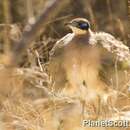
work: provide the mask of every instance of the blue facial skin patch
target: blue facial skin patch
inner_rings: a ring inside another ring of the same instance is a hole
[[[85,30],[89,28],[89,24],[85,23],[82,23],[79,25],[81,29]]]

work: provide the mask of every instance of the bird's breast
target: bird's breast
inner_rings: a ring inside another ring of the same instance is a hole
[[[66,46],[64,50],[64,54],[63,56],[65,60],[65,62],[69,63],[70,62],[72,64],[79,64],[77,65],[86,64],[93,64],[98,63],[100,59],[100,55],[99,48],[86,42],[87,43],[84,43],[72,42]]]
[[[99,49],[96,47],[92,45],[87,44],[83,44],[81,43],[80,45],[76,43],[76,45],[73,41],[73,43],[69,44],[66,47],[64,51],[64,65],[66,72],[67,70],[68,75],[72,75],[70,77],[75,79],[75,75],[79,75],[80,76],[76,78],[82,81],[80,82],[83,82],[83,80],[86,80],[86,82],[91,84],[93,79],[94,81],[96,77],[97,79],[98,72],[100,65],[100,56]],[[72,77],[73,75],[74,77]]]

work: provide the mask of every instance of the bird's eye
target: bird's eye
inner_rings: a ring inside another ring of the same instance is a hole
[[[80,23],[79,25],[81,29],[86,30],[88,30],[89,26],[89,24],[87,23]]]

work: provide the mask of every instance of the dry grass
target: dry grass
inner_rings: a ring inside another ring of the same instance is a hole
[[[47,64],[47,61],[49,61],[49,52],[57,40],[64,35],[66,30],[62,31],[64,22],[68,21],[69,17],[61,17],[62,16],[71,16],[74,12],[74,17],[81,16],[88,16],[92,23],[94,30],[103,29],[117,36],[124,41],[129,45],[129,40],[128,35],[129,31],[128,26],[128,20],[121,18],[124,16],[118,18],[119,13],[112,14],[112,10],[111,1],[107,0],[105,6],[103,4],[100,10],[100,3],[104,3],[104,0],[100,0],[99,3],[96,0],[92,1],[88,0],[89,4],[86,3],[86,0],[82,0],[81,2],[77,0],[71,0],[71,4],[70,4],[57,15],[55,19],[49,22],[47,27],[45,29],[43,37],[43,34],[35,40],[33,44],[27,49],[25,53],[17,68],[10,68],[5,65],[8,61],[10,53],[7,51],[5,56],[4,47],[4,42],[10,42],[11,49],[15,46],[14,42],[19,40],[21,36],[24,29],[22,25],[23,21],[18,24],[5,23],[0,24],[0,66],[0,130],[130,130],[130,128],[86,128],[82,126],[83,119],[100,120],[110,119],[113,120],[130,120],[130,87],[129,72],[125,71],[125,77],[120,75],[120,79],[124,79],[123,85],[116,83],[122,87],[117,87],[116,92],[118,96],[115,98],[115,90],[113,85],[111,91],[112,92],[108,92],[108,98],[105,104],[101,102],[101,98],[102,97],[98,97],[93,101],[86,100],[82,98],[82,94],[77,97],[73,95],[69,96],[63,96],[62,93],[58,94],[53,91],[53,85],[55,81],[52,81],[51,75],[48,75],[46,68]],[[40,0],[40,4],[36,1],[32,2],[37,5],[29,11],[33,14],[24,16],[28,21],[30,16],[34,17],[34,13],[39,15],[41,11],[41,3],[46,3]],[[23,19],[23,15],[25,15],[26,11],[20,11]],[[118,78],[119,72],[117,72],[115,67],[115,74]],[[6,26],[9,32],[3,31],[5,26]],[[83,7],[83,10],[79,11],[79,7]],[[70,11],[70,8],[73,2],[74,5]],[[8,33],[8,39],[6,39],[6,34],[4,33]],[[106,10],[106,11],[102,12],[102,8]],[[109,15],[106,19],[107,11]],[[124,2],[120,1],[120,5]],[[63,22],[60,21],[60,17],[62,21],[63,19]],[[104,94],[103,98],[106,98]],[[116,98],[116,101],[112,101]],[[118,12],[115,8],[116,12]]]
[[[81,123],[83,119],[93,119],[91,120],[100,119],[111,119],[116,120],[120,119],[125,120],[130,118],[130,100],[126,93],[118,98],[116,105],[111,107],[111,104],[105,105],[98,114],[93,102],[87,102],[83,101],[80,97],[65,97],[57,95],[49,90],[47,86],[51,84],[51,81],[46,74],[40,71],[40,68],[33,69],[33,68],[26,69],[22,69],[8,70],[4,68],[1,68],[1,77],[0,88],[1,98],[0,96],[1,102],[0,122],[1,130],[43,130],[41,129],[52,130],[65,129],[72,130],[79,129],[77,130],[83,129],[80,123]],[[112,96],[109,100],[113,100]],[[102,130],[103,128],[99,129]],[[97,130],[97,128],[94,129]]]
[[[0,72],[0,110],[1,108],[0,117],[0,124],[1,130],[55,130],[95,130],[104,130],[104,128],[90,128],[86,128],[81,125],[83,119],[100,120],[106,119],[117,120],[130,120],[130,96],[128,90],[127,84],[129,84],[128,80],[127,83],[121,90],[116,90],[119,94],[116,102],[113,106],[112,100],[113,101],[115,97],[114,92],[116,91],[114,90],[107,94],[109,97],[106,104],[101,104],[101,98],[99,97],[93,101],[85,100],[82,97],[82,92],[80,96],[76,97],[72,95],[67,97],[56,93],[51,89],[53,85],[54,81],[51,81],[51,76],[48,75],[45,69],[47,65],[40,63],[41,65],[24,68],[16,68],[12,69],[5,66],[1,63]],[[122,129],[126,130],[126,128],[105,128],[107,130],[122,130]],[[99,105],[97,111],[97,106],[96,108],[95,103]],[[34,57],[37,59],[39,57]],[[101,97],[104,98],[106,97]]]

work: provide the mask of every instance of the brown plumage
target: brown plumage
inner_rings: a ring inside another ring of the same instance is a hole
[[[50,54],[52,58],[51,59],[49,65],[49,69],[50,75],[51,75],[54,82],[54,86],[53,87],[55,91],[59,92],[59,91],[63,94],[71,96],[71,95],[76,96],[80,96],[84,98],[85,99],[92,99],[98,96],[101,97],[103,96],[105,101],[106,100],[109,92],[111,93],[111,88],[117,89],[115,88],[119,85],[123,85],[124,83],[124,79],[125,75],[124,70],[129,68],[129,62],[130,56],[128,47],[124,45],[123,44],[122,42],[117,40],[111,35],[103,32],[95,33],[90,30],[90,25],[88,21],[88,20],[81,18],[77,18],[66,24],[72,29],[73,33],[68,34],[57,42],[53,48]],[[117,71],[120,73],[118,79],[118,83],[115,75],[116,67],[115,69],[117,63]],[[122,77],[120,80],[120,76]]]

